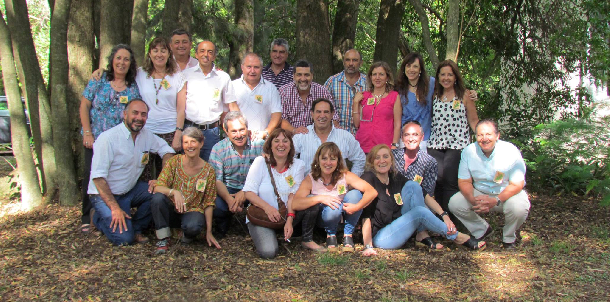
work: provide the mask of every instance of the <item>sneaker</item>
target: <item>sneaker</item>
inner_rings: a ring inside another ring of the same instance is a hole
[[[165,254],[167,251],[170,244],[170,240],[169,238],[165,238],[158,241],[157,240],[156,246],[156,250],[155,254],[159,255],[161,254]]]

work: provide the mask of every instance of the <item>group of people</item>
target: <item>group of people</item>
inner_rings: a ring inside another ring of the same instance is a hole
[[[499,139],[498,125],[492,120],[479,120],[476,110],[477,93],[466,89],[457,65],[449,60],[440,63],[433,78],[427,75],[421,55],[412,53],[405,57],[396,78],[387,62],[373,62],[366,75],[360,72],[362,57],[356,49],[344,53],[344,70],[328,79],[323,85],[313,82],[313,64],[301,59],[292,66],[286,63],[290,48],[285,39],[274,39],[270,49],[271,62],[264,67],[261,56],[247,52],[241,64],[242,76],[234,81],[214,64],[218,50],[210,40],[197,43],[196,59],[189,56],[193,38],[185,30],[175,30],[169,39],[158,37],[151,40],[143,67],[137,68],[133,53],[128,45],[116,45],[108,58],[107,67],[94,73],[82,96],[80,110],[86,167],[83,183],[83,210],[81,231],[88,232],[97,227],[115,246],[149,241],[142,233],[153,224],[157,240],[156,253],[166,253],[171,243],[171,228],[181,228],[181,243],[189,243],[204,231],[208,244],[220,248],[218,240],[224,238],[234,221],[232,214],[247,211],[246,224],[258,255],[271,259],[278,254],[277,230],[249,215],[258,209],[264,212],[263,219],[283,229],[283,239],[289,241],[295,230],[301,234],[303,247],[316,251],[336,250],[353,251],[355,230],[361,225],[365,256],[376,255],[375,248],[393,249],[402,247],[414,234],[417,244],[432,250],[444,249],[442,244],[435,242],[430,233],[438,234],[474,251],[486,248],[485,238],[494,231],[480,215],[489,212],[504,212],[503,244],[505,248],[515,248],[517,231],[527,217],[530,204],[525,190],[525,165],[518,148]],[[326,231],[325,247],[313,241],[313,232],[316,225]],[[451,219],[459,219],[472,235],[459,232]],[[470,144],[470,129],[475,132],[476,142]],[[337,237],[343,220],[344,224],[341,243]]]

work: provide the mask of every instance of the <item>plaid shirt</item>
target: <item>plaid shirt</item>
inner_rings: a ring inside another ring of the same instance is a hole
[[[333,98],[327,89],[323,86],[314,82],[311,83],[310,93],[306,100],[306,104],[304,104],[299,94],[295,83],[291,82],[281,87],[279,91],[282,103],[282,119],[287,120],[295,129],[302,126],[305,127],[313,123],[310,112],[313,101],[319,98],[324,98],[329,100],[334,103]],[[338,120],[338,114],[336,109],[333,116],[333,120]]]
[[[249,138],[241,157],[239,154],[234,148],[232,143],[229,138],[225,138],[213,146],[210,156],[209,162],[214,169],[216,174],[216,179],[224,183],[229,188],[241,190],[245,183],[246,177],[252,163],[256,157],[262,154],[264,140],[259,140],[252,142]]]
[[[278,90],[283,86],[288,83],[293,82],[293,78],[294,68],[286,62],[283,70],[276,76],[274,72],[271,68],[271,63],[270,63],[262,69],[262,78],[274,84]]]
[[[357,130],[353,125],[352,112],[352,101],[356,93],[364,91],[366,88],[366,75],[361,72],[359,78],[352,87],[345,78],[345,74],[343,70],[342,72],[332,76],[326,81],[324,85],[331,93],[335,101],[335,111],[337,111],[339,116],[339,124],[341,128],[349,131],[353,135],[355,135]]]
[[[392,149],[396,164],[396,168],[400,174],[401,174],[409,180],[415,180],[415,176],[421,176],[423,179],[420,184],[423,190],[433,197],[437,175],[437,162],[432,156],[420,150],[418,152],[415,161],[411,163],[407,169],[405,170],[404,148]]]

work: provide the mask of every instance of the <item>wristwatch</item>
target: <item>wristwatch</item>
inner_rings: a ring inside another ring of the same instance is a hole
[[[372,249],[375,247],[373,245],[369,244],[367,245],[365,245],[365,249]]]
[[[175,128],[176,132],[178,130],[183,131],[184,130],[184,126],[183,128],[177,127]]]
[[[495,198],[497,202],[497,206],[502,206],[502,202],[499,198],[499,197],[496,196]]]
[[[390,145],[398,148],[399,146],[399,144],[397,143],[393,143]]]

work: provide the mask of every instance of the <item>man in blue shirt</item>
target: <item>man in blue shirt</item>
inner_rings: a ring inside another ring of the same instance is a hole
[[[500,140],[497,125],[492,119],[480,120],[476,127],[476,136],[477,142],[469,145],[462,151],[458,174],[458,183],[460,191],[451,197],[449,204],[450,211],[459,219],[475,238],[482,239],[494,232],[488,223],[478,215],[493,212],[502,212],[505,216],[505,224],[503,230],[503,247],[509,249],[514,249],[516,242],[516,232],[527,218],[529,212],[530,204],[527,194],[524,190],[526,166],[518,148],[509,142]]]

